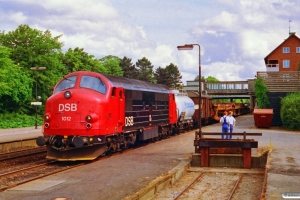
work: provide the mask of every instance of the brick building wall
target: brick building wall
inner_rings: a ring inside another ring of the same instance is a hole
[[[275,49],[265,58],[266,65],[267,64],[272,60],[277,60],[279,65],[279,71],[297,71],[298,69],[298,64],[300,61],[300,53],[298,53],[296,52],[296,48],[299,47],[300,49],[300,39],[294,34],[296,33],[292,33],[288,38]],[[290,67],[288,68],[283,68],[283,60],[290,60]],[[288,53],[283,53],[283,47],[289,47],[290,52]]]

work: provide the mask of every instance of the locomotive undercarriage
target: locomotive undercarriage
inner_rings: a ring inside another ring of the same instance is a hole
[[[162,139],[167,138],[173,135],[178,134],[179,134],[179,128],[177,124],[170,124],[172,125],[161,126],[159,127],[158,132],[159,136],[158,139]]]
[[[92,160],[103,154],[107,149],[104,136],[69,136],[65,137],[63,136],[58,135],[54,136],[44,136],[46,137],[41,136],[36,139],[36,143],[40,146],[46,145],[47,149],[47,158],[57,160],[63,161],[82,160]]]
[[[134,131],[136,132],[122,133],[120,133],[115,135],[109,136],[106,139],[107,149],[106,153],[111,153],[123,150],[129,148],[129,147],[134,145],[136,141],[138,131]]]
[[[180,123],[179,124],[179,128],[180,130],[184,130],[188,131],[192,129],[193,129],[194,125],[195,124],[191,121],[192,122]]]

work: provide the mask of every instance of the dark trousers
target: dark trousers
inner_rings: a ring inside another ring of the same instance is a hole
[[[230,124],[229,131],[231,133],[233,132],[233,126],[234,125]],[[232,139],[232,135],[233,134],[229,134],[229,138],[227,139]]]
[[[223,140],[225,135],[226,135],[227,140],[228,139],[230,138],[227,138],[228,137],[228,133],[227,135],[229,128],[228,130],[228,126],[222,126],[222,138]],[[225,134],[224,134],[224,133],[225,133]]]

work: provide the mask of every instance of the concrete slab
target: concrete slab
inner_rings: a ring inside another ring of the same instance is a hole
[[[37,180],[26,183],[9,189],[7,190],[12,190],[35,191],[41,191],[57,185],[62,183],[66,181],[67,180],[44,180],[40,179],[42,180]]]
[[[35,129],[35,127],[18,128],[4,129],[0,129],[0,142],[2,143],[16,141],[26,140],[30,139],[34,139],[38,137],[38,136],[42,136],[43,129],[42,126],[39,126],[38,129]]]
[[[298,198],[292,198],[295,199],[300,199],[300,175],[294,176],[296,175],[276,174],[272,173],[268,173],[267,195],[268,199],[272,200],[283,199],[283,194],[288,193],[297,193],[299,194]]]
[[[254,174],[263,174],[265,173],[264,169],[260,168],[243,169],[237,168],[218,167],[217,167],[191,167],[187,170],[193,172],[215,172],[232,173],[237,173]]]

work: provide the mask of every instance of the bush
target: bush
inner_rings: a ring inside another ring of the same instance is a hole
[[[26,127],[35,126],[35,119],[36,121],[35,115],[33,116],[28,115],[24,114],[12,113],[8,113],[4,114],[0,114],[0,129],[15,128],[19,128]],[[43,123],[43,121],[42,116],[38,115],[38,125],[42,125]]]
[[[293,93],[289,94],[285,97],[281,99],[281,102],[280,115],[283,126],[284,127],[288,130],[300,130],[300,111],[299,113],[300,107],[300,92],[296,92],[298,93]]]
[[[266,93],[269,91],[262,78],[258,78],[255,82],[254,88],[257,101],[258,105],[257,104],[258,108],[269,108],[271,106],[269,100],[269,99]]]

